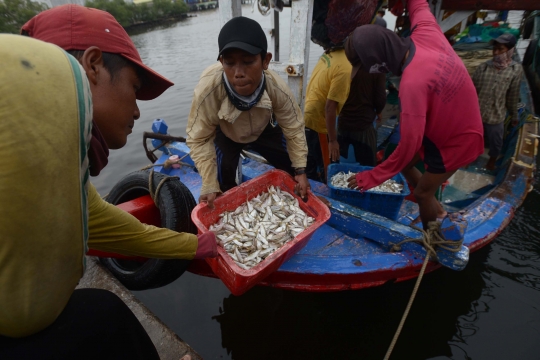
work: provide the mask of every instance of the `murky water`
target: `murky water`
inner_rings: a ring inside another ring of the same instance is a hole
[[[395,331],[414,285],[411,281],[372,289],[334,293],[302,293],[257,287],[239,297],[233,296],[220,281],[187,273],[175,282],[163,288],[135,293],[141,300],[182,338],[206,359],[382,359]],[[426,276],[391,359],[540,359],[540,186],[538,182],[512,222],[493,243],[472,255],[470,263],[462,273],[442,269]],[[148,164],[141,145],[142,131],[148,131],[154,118],[165,118],[169,125],[171,134],[184,135],[193,90],[203,69],[214,62],[217,54],[217,36],[220,29],[218,11],[207,11],[194,18],[132,36],[145,62],[175,82],[176,86],[154,101],[140,103],[142,115],[125,148],[112,152],[109,164],[100,176],[92,180],[103,195],[123,176]],[[281,19],[281,60],[287,60],[290,11],[285,9]],[[258,19],[265,28],[270,26],[270,19],[251,13],[251,6],[243,6],[244,15]],[[322,51],[320,47],[311,44],[311,69]]]

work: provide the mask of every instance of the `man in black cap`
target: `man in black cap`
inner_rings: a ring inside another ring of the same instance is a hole
[[[484,138],[489,142],[489,159],[486,165],[487,170],[495,170],[495,163],[502,149],[505,119],[508,113],[511,117],[511,126],[516,126],[519,121],[517,106],[519,99],[519,89],[522,72],[521,65],[512,59],[515,50],[516,38],[511,34],[506,33],[489,42],[493,45],[493,58],[478,66],[472,78],[478,94],[480,108],[484,129]]]
[[[306,196],[309,185],[305,172],[307,157],[307,148],[304,130],[304,119],[295,98],[286,84],[275,72],[267,69],[273,54],[267,52],[267,42],[265,33],[256,21],[243,17],[236,17],[225,24],[221,30],[218,38],[219,50],[218,58],[219,62],[205,69],[195,90],[187,128],[187,144],[190,148],[190,154],[202,178],[203,183],[200,194],[199,202],[206,202],[212,207],[216,196],[236,186],[236,176],[240,153],[248,145],[263,156],[272,166],[286,171],[293,175],[298,183],[297,190],[302,197]]]

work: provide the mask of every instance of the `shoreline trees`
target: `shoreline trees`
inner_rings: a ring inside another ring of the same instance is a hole
[[[151,2],[139,4],[127,3],[123,0],[90,0],[85,3],[86,7],[95,8],[106,11],[113,15],[124,28],[128,28],[135,25],[182,17],[190,10],[183,0],[152,0]],[[28,0],[0,0],[0,33],[8,33],[19,34],[21,27],[34,16],[43,11],[48,9],[48,5]]]
[[[0,33],[10,33],[19,34],[22,26],[29,20],[38,13],[48,9],[46,4],[34,2],[30,0],[0,0]]]
[[[90,0],[85,3],[87,7],[100,9],[108,12],[115,17],[120,24],[125,28],[142,23],[147,23],[172,18],[177,18],[185,15],[188,11],[188,7],[183,0],[152,0],[151,2],[139,4],[129,4],[122,0]]]

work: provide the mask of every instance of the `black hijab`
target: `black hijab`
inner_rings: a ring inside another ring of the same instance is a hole
[[[398,77],[402,74],[402,62],[408,50],[410,49],[412,41],[410,38],[401,38],[393,32],[378,25],[364,25],[355,29],[349,38],[362,64],[364,69],[371,73],[386,73],[391,72]]]

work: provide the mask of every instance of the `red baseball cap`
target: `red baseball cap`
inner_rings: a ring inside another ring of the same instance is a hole
[[[137,93],[137,100],[150,100],[157,97],[174,84],[167,79],[143,64],[139,54],[128,34],[112,15],[104,11],[72,4],[67,4],[50,9],[40,13],[24,24],[21,30],[27,32],[29,36],[46,42],[52,43],[66,50],[85,50],[92,46],[97,46],[104,52],[121,55],[142,69],[146,78],[141,88]]]

